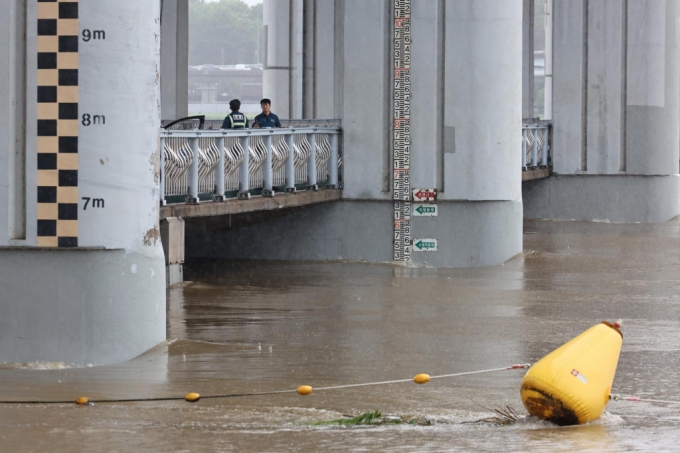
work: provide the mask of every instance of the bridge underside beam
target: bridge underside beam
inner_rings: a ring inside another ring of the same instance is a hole
[[[546,178],[550,176],[550,168],[540,168],[540,169],[524,171],[522,173],[522,181],[524,182],[533,180]]]
[[[255,197],[245,200],[232,200],[220,203],[211,202],[194,205],[185,204],[164,206],[160,211],[160,218],[164,219],[172,217],[191,218],[229,215],[268,210],[276,210],[339,200],[342,192],[338,189],[330,189],[326,190],[297,192],[296,194],[281,194],[274,197]]]

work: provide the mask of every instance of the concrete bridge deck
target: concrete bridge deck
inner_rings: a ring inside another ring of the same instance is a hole
[[[195,204],[176,204],[164,206],[160,210],[160,221],[172,217],[180,217],[184,219],[190,218],[231,215],[262,211],[276,210],[299,207],[312,204],[325,203],[341,199],[341,189],[322,189],[317,191],[302,191],[295,193],[284,193],[278,194],[273,197],[254,197],[246,200],[230,199],[220,203],[210,202]]]

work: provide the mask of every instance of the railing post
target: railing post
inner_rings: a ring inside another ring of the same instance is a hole
[[[161,136],[160,141],[160,151],[159,176],[160,174],[159,182],[160,188],[159,190],[160,194],[160,206],[166,206],[165,193],[165,146],[166,138]]]
[[[187,204],[199,204],[198,189],[198,176],[199,154],[198,137],[189,138],[189,144],[192,151],[192,161],[189,168],[188,175],[188,195],[186,199]]]
[[[317,180],[316,157],[316,152],[315,133],[308,133],[307,137],[311,150],[309,158],[307,162],[307,172],[308,178],[306,190],[318,190]]]
[[[527,129],[523,127],[522,130],[522,147],[521,154],[522,156],[521,161],[522,167],[525,171],[527,166],[526,163],[527,139]]]
[[[534,136],[533,144],[532,148],[531,167],[535,169],[538,165],[537,159],[538,141],[538,130],[537,126],[532,127],[532,132]]]
[[[241,146],[244,152],[244,156],[239,169],[239,188],[238,199],[250,199],[249,186],[249,145],[248,147],[249,140],[249,136],[241,137],[240,136],[239,141]]]
[[[271,197],[274,195],[273,186],[272,156],[272,135],[264,136],[264,143],[266,150],[266,154],[263,172],[264,185],[262,195],[265,197]]]
[[[330,134],[331,155],[328,164],[328,171],[329,172],[327,189],[336,189],[339,187],[338,182],[338,134]]]
[[[545,125],[542,129],[543,133],[543,137],[544,137],[542,150],[541,155],[541,166],[547,168],[548,166],[548,149],[550,137],[550,132],[549,125]]]
[[[294,164],[295,160],[294,137],[291,130],[291,133],[285,136],[286,143],[289,150],[289,154],[286,161],[285,168],[285,177],[286,183],[285,188],[285,192],[292,193],[296,192],[295,181],[295,171]]]
[[[213,201],[218,202],[223,202],[225,199],[225,180],[224,176],[225,154],[224,146],[225,138],[223,136],[216,139],[216,144],[219,154],[217,166],[216,166],[214,171],[215,187],[213,197]]]

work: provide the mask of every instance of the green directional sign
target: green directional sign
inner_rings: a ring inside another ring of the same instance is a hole
[[[434,217],[438,216],[438,208],[437,204],[431,203],[414,203],[413,212],[413,216],[425,216]]]
[[[437,239],[415,239],[413,242],[413,251],[437,251]]]

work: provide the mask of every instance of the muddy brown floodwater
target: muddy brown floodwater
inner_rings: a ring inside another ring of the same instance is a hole
[[[409,378],[418,373],[447,374],[535,361],[569,339],[602,320],[623,319],[624,341],[613,393],[680,402],[680,221],[657,225],[619,225],[572,222],[526,222],[524,253],[501,266],[469,269],[427,269],[356,263],[234,262],[212,261],[187,265],[186,277],[195,283],[169,290],[168,333],[170,341],[127,363],[106,367],[30,370],[25,367],[57,368],[61,365],[4,365],[0,371],[0,399],[30,399],[73,400],[82,394],[97,399],[180,396],[192,390],[203,395],[291,390],[305,383],[316,387]],[[487,408],[506,404],[525,414],[518,393],[523,370],[435,380],[422,387],[412,383],[322,391],[303,397],[295,393],[207,400],[192,404],[181,401],[100,403],[93,406],[0,404],[0,452],[166,452],[485,451],[576,451],[581,452],[680,451],[680,404],[610,402],[602,419],[583,426],[559,428],[529,417],[509,426],[461,423],[491,416]],[[316,422],[371,411],[432,420],[433,426],[402,425],[348,428],[312,425]]]

